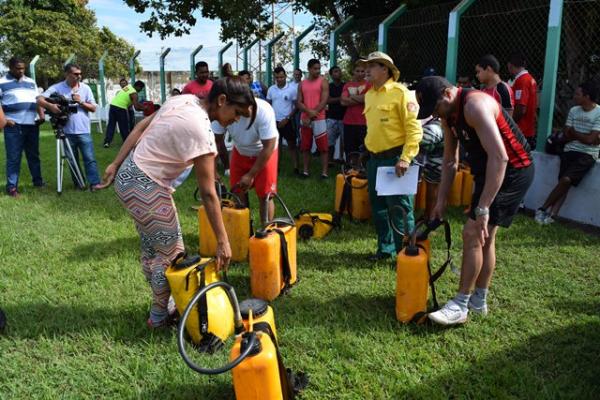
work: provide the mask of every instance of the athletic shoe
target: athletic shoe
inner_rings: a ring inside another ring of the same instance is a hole
[[[548,225],[554,223],[555,221],[550,214],[546,214],[546,215],[543,221],[543,225]]]
[[[230,169],[225,169],[224,174],[224,176],[229,177],[230,175]]]
[[[101,190],[100,184],[90,185],[90,190],[91,192],[95,192]]]
[[[110,146],[110,144],[108,143],[104,143],[103,147],[105,148],[109,148]]]
[[[18,198],[20,194],[17,189],[18,188],[12,187],[7,190],[7,195],[11,197]]]
[[[303,172],[298,176],[302,179],[305,179],[309,177],[309,173],[307,172]]]
[[[548,215],[545,210],[544,210],[540,208],[536,210],[534,219],[538,224],[543,225],[544,223],[544,221]]]
[[[321,174],[320,177],[321,180],[326,180],[330,177],[326,174]]]
[[[468,310],[463,311],[457,303],[452,300],[450,300],[439,310],[428,315],[429,319],[434,322],[438,324],[447,326],[449,325],[462,324],[466,322],[468,314]]]
[[[481,316],[485,316],[488,314],[488,310],[487,303],[484,302],[483,305],[479,306],[479,307],[474,304],[472,300],[473,296],[472,295],[468,303],[468,309],[476,314],[483,315]]]

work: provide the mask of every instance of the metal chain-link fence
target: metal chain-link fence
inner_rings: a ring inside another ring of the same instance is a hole
[[[401,81],[411,83],[421,78],[426,68],[433,68],[438,75],[445,75],[447,47],[448,20],[449,14],[458,1],[451,2],[432,6],[409,10],[404,13],[390,26],[388,34],[388,52],[401,72]]]
[[[493,0],[477,0],[463,15],[460,22],[458,62],[457,68],[458,76],[466,76],[471,77],[476,85],[474,69],[481,56],[488,54],[492,54],[499,60],[501,68],[500,74],[503,80],[508,81],[509,77],[506,65],[511,54],[515,52],[521,52],[527,61],[527,68],[540,85],[542,80],[545,55],[549,6],[549,0],[505,0],[501,1]]]
[[[338,53],[338,63],[344,72],[351,74],[353,62],[360,57],[366,57],[369,53],[377,50],[378,46],[378,26],[388,15],[379,15],[366,18],[355,18],[353,23],[349,30],[339,36]]]
[[[565,0],[563,8],[563,14],[560,53],[555,102],[555,109],[553,127],[558,128],[564,126],[569,110],[574,104],[572,99],[575,89],[581,83],[592,79],[600,87],[600,0]]]

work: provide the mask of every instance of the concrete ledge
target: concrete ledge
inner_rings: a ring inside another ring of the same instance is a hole
[[[598,161],[595,167],[587,174],[578,187],[573,187],[570,189],[566,199],[559,213],[560,217],[581,223],[600,227],[600,161]],[[550,192],[557,183],[560,161],[558,156],[537,152],[533,152],[533,156],[535,164],[535,176],[531,187],[525,197],[525,207],[534,210],[540,207],[546,199]]]

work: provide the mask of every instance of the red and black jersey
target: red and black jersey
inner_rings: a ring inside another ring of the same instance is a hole
[[[454,125],[460,143],[466,150],[473,174],[477,176],[485,176],[487,161],[487,154],[480,141],[474,128],[467,124],[464,115],[464,106],[469,95],[478,91],[474,89],[458,88],[459,101],[458,116]],[[530,153],[530,148],[526,139],[515,122],[501,106],[500,111],[495,119],[506,151],[508,156],[508,167],[518,169],[525,168],[532,164],[532,159]]]

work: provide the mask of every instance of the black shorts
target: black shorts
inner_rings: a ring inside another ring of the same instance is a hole
[[[532,163],[529,167],[519,169],[511,168],[507,168],[504,179],[500,189],[490,207],[489,212],[489,224],[498,226],[507,227],[511,225],[513,217],[518,211],[520,205],[533,180],[534,174],[534,167]],[[485,176],[475,176],[475,187],[472,199],[469,217],[474,220],[476,219],[474,211],[478,205],[483,189],[485,180]]]
[[[364,145],[364,140],[367,133],[367,129],[366,125],[348,125],[344,124],[344,129],[343,133],[344,141],[344,150],[347,156],[349,153],[358,152],[360,147],[360,146]]]
[[[560,161],[559,179],[566,177],[570,178],[572,186],[577,186],[589,171],[592,169],[596,162],[592,156],[585,153],[573,151],[569,151],[560,154]]]
[[[288,148],[292,149],[296,149],[297,139],[297,137],[292,125],[292,122],[288,120],[288,123],[282,128],[278,128],[280,138],[284,138],[287,142]]]

